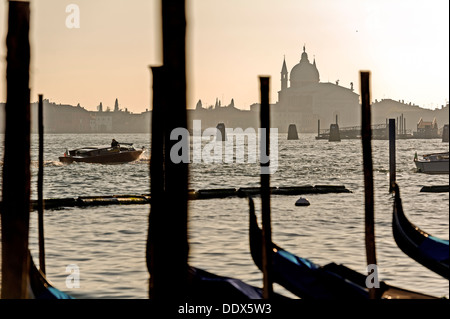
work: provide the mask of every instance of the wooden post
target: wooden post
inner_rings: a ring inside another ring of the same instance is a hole
[[[385,136],[388,140],[389,138],[389,129],[388,118],[386,118],[385,121]]]
[[[150,163],[156,167],[150,169],[152,176],[163,164],[163,175],[158,175],[157,187],[152,180],[152,209],[149,220],[149,231],[147,255],[151,260],[147,260],[150,273],[150,298],[178,300],[185,299],[188,292],[188,250],[187,227],[188,209],[187,205],[188,193],[188,163],[182,162],[174,162],[170,157],[170,150],[180,140],[171,140],[170,134],[176,129],[187,129],[186,94],[185,34],[186,30],[185,5],[184,0],[161,1],[162,14],[163,66],[162,74],[154,69],[155,78],[158,82],[158,75],[162,76],[162,86],[157,85],[161,92],[161,106],[154,104],[154,107],[163,107],[163,111],[157,111],[158,115],[162,113],[162,118],[153,117],[152,124],[152,133],[156,129],[158,121],[163,121],[164,127],[162,135],[154,136],[163,146],[158,145],[155,153],[157,164]]]
[[[372,139],[371,122],[370,97],[370,72],[361,72],[361,89],[362,111],[362,125],[361,129],[363,157],[364,178],[365,194],[365,239],[367,263],[369,265],[376,265],[375,235],[374,228],[374,194],[373,171],[371,140]],[[369,298],[374,299],[378,298],[376,288],[369,288]]]
[[[406,120],[404,115],[402,113],[402,120],[403,120],[402,124],[402,128],[403,132],[401,133],[406,134],[406,125],[405,127]]]
[[[216,127],[217,131],[218,129],[216,136],[216,141],[227,141],[227,138],[225,124],[223,123],[218,123]],[[219,134],[220,132],[220,136]]]
[[[320,119],[318,119],[318,137],[320,137]]]
[[[396,117],[396,123],[395,121],[396,125],[395,128],[396,126],[396,135],[400,134],[399,133],[399,119],[400,118]]]
[[[5,109],[5,130],[4,153],[1,218],[2,228],[2,285],[1,298],[12,299],[27,298],[29,262],[28,238],[29,234],[30,188],[30,101],[29,78],[30,54],[29,31],[30,11],[28,2],[9,1],[8,26],[8,32],[6,41],[7,51],[6,81],[7,85],[7,99]]]
[[[263,298],[267,299],[271,298],[273,294],[272,273],[272,250],[271,227],[270,194],[270,120],[269,97],[269,77],[260,77],[261,102],[260,119],[261,123],[260,150],[260,162],[261,170],[260,174],[261,184],[262,221],[263,247],[263,253],[262,268],[263,274]]]
[[[38,197],[38,231],[39,253],[39,261],[40,269],[44,274],[46,273],[45,260],[44,228],[44,213],[43,190],[43,178],[44,136],[43,113],[43,96],[42,94],[39,95],[38,112],[38,122],[39,144],[38,169],[38,191],[37,189]]]
[[[393,184],[396,180],[396,147],[395,126],[395,119],[389,119],[389,177],[390,175],[389,182],[389,193],[391,193]]]
[[[449,124],[445,124],[443,128],[442,138],[442,142],[449,142]]]
[[[162,244],[164,239],[164,232],[161,232],[161,227],[164,223],[164,176],[164,146],[165,124],[163,91],[164,89],[164,67],[152,67],[151,69],[153,76],[153,100],[151,138],[150,184],[151,192],[151,206],[149,218],[149,225],[146,256],[147,266],[150,275],[149,286],[149,297],[153,298],[158,295],[158,288],[164,285],[164,245]]]

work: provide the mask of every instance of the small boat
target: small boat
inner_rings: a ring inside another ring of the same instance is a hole
[[[366,285],[367,275],[359,273],[343,265],[339,265],[335,263],[330,263],[324,266],[320,266],[305,258],[299,257],[272,243],[272,275],[273,281],[279,284],[297,296],[303,299],[328,300],[346,299],[351,300],[358,300],[369,299],[369,291]],[[250,227],[250,249],[253,260],[257,267],[262,271],[262,232],[258,225],[255,213],[253,200],[249,196]],[[380,294],[382,299],[435,299],[435,297],[395,287],[381,281],[380,284]]]
[[[59,290],[53,286],[42,272],[38,270],[30,254],[29,255],[30,261],[29,272],[30,286],[29,293],[29,297],[33,299],[73,299],[73,297]]]
[[[449,174],[449,152],[444,152],[440,153],[433,153],[422,155],[422,159],[417,159],[417,153],[415,154],[414,161],[418,172],[429,174]]]
[[[137,150],[133,147],[133,143],[122,143],[118,146],[112,147],[85,147],[68,151],[66,150],[63,157],[59,157],[60,162],[64,163],[81,162],[90,163],[113,164],[117,164],[131,162],[137,160],[144,151],[144,146],[141,150]]]
[[[393,187],[395,194],[393,213],[393,219],[392,224],[394,238],[399,248],[407,255],[427,268],[448,279],[449,277],[449,240],[442,240],[427,233],[416,226],[408,220],[404,213],[398,185],[394,182]]]

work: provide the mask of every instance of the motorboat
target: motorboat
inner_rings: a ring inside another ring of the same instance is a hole
[[[414,161],[418,172],[429,174],[449,174],[449,152],[444,152],[440,153],[433,153],[422,155],[422,158],[418,160],[417,153],[415,154]]]
[[[66,150],[63,156],[59,157],[60,162],[65,163],[79,162],[109,164],[117,164],[131,162],[136,160],[140,157],[144,150],[144,146],[142,149],[136,149],[133,147],[133,143],[120,143],[120,145],[112,147],[85,147],[72,150]]]

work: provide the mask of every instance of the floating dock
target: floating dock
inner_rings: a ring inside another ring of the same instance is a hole
[[[361,139],[361,126],[355,126],[353,127],[345,127],[339,128],[339,135],[340,139]],[[389,138],[388,133],[388,126],[385,124],[377,124],[371,126],[372,132],[372,139],[382,140],[386,140]],[[332,128],[328,129],[322,129],[324,130],[319,129],[318,134],[316,137],[316,140],[320,140],[322,139],[329,140],[332,135]],[[409,138],[405,135],[402,135],[398,134],[396,138]]]
[[[60,209],[66,207],[86,207],[112,205],[126,205],[151,204],[151,194],[143,194],[141,195],[122,195],[100,196],[90,196],[74,198],[62,198],[44,199],[44,205],[45,209]],[[188,190],[188,200],[215,199],[233,197],[259,196],[261,191],[260,187],[243,187],[241,188],[207,189],[195,190]],[[271,187],[271,195],[293,195],[316,194],[339,193],[353,193],[344,186],[328,185],[317,185],[315,186],[308,185],[304,186],[278,187]],[[37,200],[31,200],[32,210],[37,210]]]
[[[436,193],[445,192],[449,192],[449,185],[436,185],[434,186],[423,186],[420,191],[421,192],[427,192]]]
[[[339,128],[337,115],[336,118],[336,124],[331,124],[329,129],[320,129],[320,120],[318,120],[318,134],[316,137],[317,140],[324,139],[331,141],[339,141],[342,139],[361,139],[361,126],[345,127]],[[412,139],[431,138],[415,132],[413,133],[406,129],[406,120],[403,115],[396,119],[395,136],[396,139]],[[389,139],[389,128],[388,121],[386,118],[386,123],[371,125],[372,139],[375,140],[385,140]],[[444,132],[442,135],[444,140]]]

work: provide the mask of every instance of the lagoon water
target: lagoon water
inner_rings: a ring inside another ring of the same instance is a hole
[[[362,149],[360,140],[343,140],[339,142],[317,141],[314,134],[299,134],[300,139],[288,141],[286,133],[278,136],[278,168],[271,178],[271,186],[344,185],[352,193],[336,194],[305,195],[312,205],[305,207],[296,207],[295,202],[299,196],[272,195],[272,234],[274,242],[292,252],[322,265],[331,262],[341,263],[360,272],[365,272],[364,215],[364,186],[362,168]],[[45,211],[45,242],[47,275],[56,287],[78,298],[148,298],[148,274],[145,262],[145,249],[150,205],[102,206],[101,207],[67,208]],[[46,134],[45,141],[44,198],[62,198],[83,196],[150,193],[149,170],[150,135],[144,134]],[[251,259],[248,241],[248,201],[242,198],[189,201],[189,232],[190,264],[220,275],[235,277],[253,285],[262,286],[262,275]],[[392,235],[392,196],[388,194],[389,172],[389,140],[374,140],[372,144],[375,190],[376,244],[379,278],[393,285],[441,297],[449,295],[449,281],[432,272],[406,256],[397,246]],[[449,239],[449,193],[420,193],[422,186],[449,184],[449,175],[427,175],[415,172],[413,155],[448,150],[449,144],[438,139],[428,140],[396,140],[397,177],[405,212],[410,220],[424,230],[443,239]],[[201,163],[190,164],[190,189],[232,188],[259,186],[259,167],[257,163]],[[112,138],[124,142],[132,142],[137,147],[145,146],[147,151],[138,161],[126,164],[110,165],[77,163],[62,165],[58,160],[65,150],[90,145],[108,145]],[[32,198],[37,199],[37,135],[32,136]],[[37,213],[32,211],[30,222],[30,247],[36,263],[38,259],[37,234]],[[65,283],[75,266],[79,270],[80,286],[74,287]],[[275,291],[293,297],[286,290],[275,284]],[[258,196],[255,201],[258,215],[260,220],[260,200]]]

